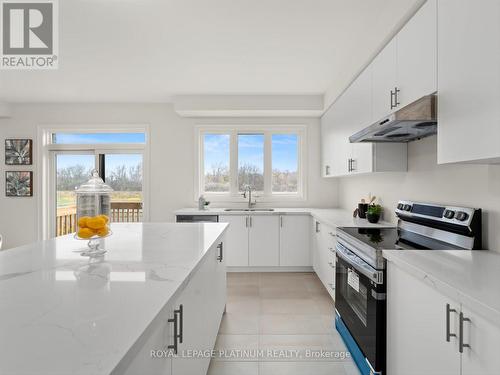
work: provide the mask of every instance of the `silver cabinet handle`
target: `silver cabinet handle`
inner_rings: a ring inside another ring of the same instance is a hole
[[[335,268],[335,266],[333,262],[328,262],[329,265],[333,268]]]
[[[329,232],[329,236],[330,235],[334,237],[336,237],[336,234],[332,233],[334,232]]]
[[[248,226],[248,218],[250,217],[246,216],[245,219],[245,225],[248,229],[249,224]]]
[[[451,333],[450,326],[450,313],[456,313],[457,311],[456,309],[452,309],[450,306],[450,304],[446,304],[446,341],[449,342],[451,337],[456,337],[456,335],[455,333]]]
[[[223,260],[223,242],[221,242],[217,247],[219,250],[219,255],[217,256],[217,260],[220,262],[224,261]]]
[[[328,166],[325,166],[325,175],[330,175],[330,166],[326,165]]]
[[[465,347],[469,348],[471,347],[470,344],[468,344],[464,343],[464,339],[463,324],[465,322],[470,322],[472,321],[468,318],[464,317],[463,312],[460,312],[459,317],[459,352],[462,353],[463,353],[463,348]]]
[[[334,248],[330,247],[327,249],[334,254],[336,253]]]
[[[315,229],[316,233],[319,233],[320,232],[319,223],[317,220],[315,223],[316,227]]]
[[[280,227],[283,227],[283,216],[280,216]]]
[[[399,98],[400,89],[397,87],[395,87],[395,107],[398,107],[400,105]]]
[[[250,215],[249,220],[249,225],[251,228],[253,224],[252,223],[252,219],[253,219]]]
[[[356,168],[354,166],[356,161],[355,159],[351,159],[351,168],[350,172],[352,172],[356,170]]]
[[[348,162],[348,172],[351,172],[351,160],[349,157]]]
[[[174,314],[173,318],[166,320],[170,323],[174,324],[173,344],[166,347],[169,349],[173,349],[174,354],[177,354],[178,350],[178,337],[179,339],[178,330],[178,314],[175,312],[178,310],[174,310]]]

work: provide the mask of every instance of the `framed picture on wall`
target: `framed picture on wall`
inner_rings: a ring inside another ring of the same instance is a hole
[[[33,171],[6,171],[5,173],[6,179],[5,184],[7,197],[29,197],[33,196]]]
[[[32,139],[5,139],[5,165],[32,165]]]

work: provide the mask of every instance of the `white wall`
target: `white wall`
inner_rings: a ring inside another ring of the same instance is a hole
[[[384,218],[395,223],[396,218],[393,212],[398,200],[403,199],[426,202],[430,202],[479,208],[483,208],[483,247],[500,252],[500,165],[437,165],[437,153],[436,136],[409,143],[408,168],[408,173],[384,173],[372,175],[352,176],[339,179],[339,203],[342,208],[353,209],[362,197],[366,197],[370,192],[380,198],[380,202],[384,207]]]
[[[0,119],[0,233],[4,235],[4,244],[6,248],[22,245],[36,240],[39,217],[37,210],[40,188],[37,184],[37,176],[40,172],[37,157],[37,125],[57,125],[80,124],[92,125],[115,124],[149,124],[151,133],[150,196],[150,221],[174,221],[173,211],[183,207],[194,207],[194,123],[204,123],[203,119],[189,119],[178,117],[170,104],[23,104],[12,106],[12,117],[7,119]],[[285,206],[334,207],[337,203],[337,181],[320,179],[319,119],[296,119],[274,118],[272,119],[220,119],[220,123],[283,123],[308,125],[309,152],[308,159],[308,201],[278,205]],[[4,139],[11,137],[25,137],[34,139],[34,166],[23,168],[11,168],[3,165]],[[34,196],[30,198],[5,198],[5,188],[4,173],[6,169],[34,170]],[[210,119],[211,123],[218,120]]]

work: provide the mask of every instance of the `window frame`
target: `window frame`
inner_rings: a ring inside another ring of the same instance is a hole
[[[149,179],[150,173],[149,169],[150,163],[150,124],[111,124],[101,125],[69,124],[67,125],[38,125],[37,137],[40,141],[40,147],[38,147],[38,159],[41,165],[41,173],[38,173],[37,183],[41,190],[37,204],[37,209],[40,215],[38,230],[38,238],[42,240],[53,238],[52,229],[55,223],[55,198],[52,193],[55,188],[55,180],[50,179],[55,172],[55,163],[54,154],[63,152],[82,153],[94,153],[97,159],[99,153],[139,153],[143,155],[143,222],[149,221],[150,207],[150,190]],[[145,133],[145,143],[107,143],[85,144],[59,144],[53,142],[53,133]]]
[[[200,195],[204,195],[208,200],[221,203],[242,203],[247,201],[238,190],[238,134],[264,134],[264,193],[255,195],[257,202],[278,202],[305,201],[307,197],[307,172],[306,168],[307,130],[306,125],[284,125],[240,124],[230,125],[226,124],[216,125],[199,124],[195,128],[195,157],[196,163],[194,176],[195,188],[193,200],[197,201]],[[205,178],[204,163],[204,134],[228,134],[230,139],[229,153],[230,187],[229,192],[205,192],[204,187]],[[297,150],[297,192],[272,192],[272,138],[273,134],[296,134],[298,139]]]

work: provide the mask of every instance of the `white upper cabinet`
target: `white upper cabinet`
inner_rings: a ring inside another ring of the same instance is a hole
[[[470,162],[483,163],[500,163],[500,10],[500,0],[438,0],[438,87],[439,91],[438,114],[438,163]]]
[[[395,107],[395,89],[397,85],[397,69],[396,65],[397,61],[397,43],[395,37],[387,45],[371,63],[372,75],[372,95],[373,107],[372,120],[374,120],[364,124],[364,127],[368,126],[372,122],[379,120],[393,111]]]
[[[425,95],[431,94],[437,91],[437,0],[428,0],[422,7],[397,35],[397,89],[399,90],[397,98],[399,102],[398,108],[401,108],[411,103]]]

